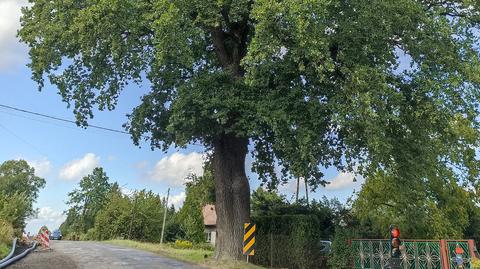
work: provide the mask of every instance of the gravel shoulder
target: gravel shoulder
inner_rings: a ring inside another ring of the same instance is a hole
[[[77,269],[79,268],[73,260],[69,257],[54,250],[36,250],[31,252],[28,256],[14,264],[7,268],[9,269]]]

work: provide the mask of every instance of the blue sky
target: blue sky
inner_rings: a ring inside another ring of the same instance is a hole
[[[201,173],[201,163],[203,148],[199,146],[190,146],[184,150],[171,149],[166,153],[159,150],[152,151],[148,144],[143,144],[141,148],[134,146],[129,136],[120,134],[91,129],[84,130],[74,125],[55,121],[0,108],[0,162],[12,159],[25,159],[36,168],[38,175],[46,179],[47,185],[41,192],[36,207],[40,208],[38,217],[29,221],[26,231],[35,232],[44,224],[55,230],[64,219],[62,212],[66,209],[67,193],[73,190],[81,178],[97,166],[102,166],[111,180],[116,181],[127,189],[147,188],[164,195],[169,187],[172,188],[172,201],[177,207],[181,205],[185,196],[182,177],[190,171]],[[47,85],[42,92],[38,92],[37,86],[30,78],[31,73],[25,65],[28,61],[27,48],[14,37],[19,25],[20,7],[27,2],[23,0],[0,0],[0,104],[16,107],[67,119],[74,119],[72,112],[61,99],[54,87]],[[97,112],[91,124],[122,130],[122,124],[126,122],[126,114],[140,103],[140,96],[149,89],[146,85],[133,85],[123,91],[115,111]],[[332,183],[329,187],[320,189],[310,197],[317,198],[324,196],[331,198],[336,197],[342,201],[351,196],[354,190],[360,188],[361,182],[354,183],[352,175],[331,170],[326,171],[326,176]],[[281,187],[281,192],[292,198],[295,187],[294,183]],[[259,185],[255,175],[246,170],[250,178],[252,189]]]

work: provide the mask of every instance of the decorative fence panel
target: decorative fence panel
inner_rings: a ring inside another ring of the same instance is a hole
[[[455,269],[457,268],[455,264],[455,255],[456,257],[455,251],[457,247],[463,249],[464,254],[462,255],[463,257],[464,264],[465,268],[471,268],[471,264],[472,258],[471,254],[469,241],[466,240],[462,241],[453,241],[447,240],[447,252],[449,263],[450,264],[449,269]]]
[[[442,265],[440,245],[440,241],[405,241],[404,243],[406,251],[402,256],[402,265],[404,269],[441,269]]]
[[[460,246],[464,251],[463,257],[465,269],[471,268],[471,261],[473,253],[473,240],[403,240],[404,249],[402,252],[402,260],[401,265],[403,269],[456,269],[455,262],[455,249]],[[353,268],[358,269],[386,269],[390,258],[390,240],[352,240],[351,245],[353,253]]]

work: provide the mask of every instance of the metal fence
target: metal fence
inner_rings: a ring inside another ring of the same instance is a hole
[[[471,261],[474,249],[474,245],[472,240],[403,240],[404,249],[402,252],[402,260],[401,265],[403,269],[456,269],[455,260],[455,250],[458,246],[464,250],[463,259],[464,257],[464,268],[467,269],[471,268]],[[390,240],[352,240],[351,245],[353,256],[352,266],[356,269],[380,269],[387,268],[390,257]]]

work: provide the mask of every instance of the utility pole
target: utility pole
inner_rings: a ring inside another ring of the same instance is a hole
[[[167,213],[168,209],[168,204],[170,188],[168,188],[166,201],[165,202],[164,216],[163,221],[161,236],[160,244],[163,244],[164,234],[166,218]]]
[[[307,206],[309,205],[309,195],[308,197],[309,193],[308,186],[307,178],[305,177],[304,176],[305,188],[306,192],[306,196]]]
[[[298,176],[297,180],[296,197],[296,203],[298,203],[299,193],[299,189],[300,179]]]
[[[134,204],[134,205],[132,209],[130,225],[129,230],[128,239],[131,240],[132,229],[134,220],[135,219],[136,211],[137,200],[138,196],[137,197],[136,192],[134,192],[135,197]]]

